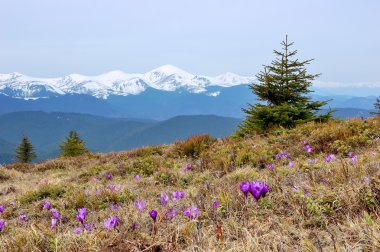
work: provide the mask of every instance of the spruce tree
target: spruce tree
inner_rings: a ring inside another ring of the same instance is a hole
[[[27,136],[24,135],[20,144],[16,149],[15,154],[15,160],[16,162],[25,163],[29,163],[33,161],[36,157],[36,153],[35,153],[33,145],[30,142]]]
[[[59,146],[62,151],[62,156],[71,157],[81,155],[88,152],[87,148],[85,146],[85,141],[81,140],[77,132],[73,130],[69,132],[69,135],[63,143],[59,145]]]
[[[380,97],[378,98],[377,99],[374,105],[374,106],[376,110],[373,114],[378,115],[380,115]]]
[[[257,131],[266,131],[274,127],[282,127],[291,128],[298,124],[310,121],[326,121],[331,117],[332,111],[322,115],[317,114],[321,107],[327,104],[328,101],[311,101],[311,99],[307,94],[311,92],[310,88],[313,80],[319,76],[319,74],[309,74],[305,68],[313,59],[302,61],[293,58],[298,54],[298,50],[289,50],[293,43],[289,43],[286,35],[286,39],[280,44],[283,46],[282,51],[273,50],[277,58],[272,61],[270,65],[264,65],[264,69],[256,75],[257,83],[250,85],[250,89],[257,97],[261,103],[249,104],[247,109],[242,109],[246,114],[246,118],[240,126],[236,134],[242,136],[249,135]]]

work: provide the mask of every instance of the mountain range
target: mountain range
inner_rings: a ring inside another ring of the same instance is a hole
[[[0,74],[0,94],[6,95],[13,98],[32,99],[46,98],[68,94],[79,94],[90,95],[99,98],[106,99],[112,95],[120,96],[137,95],[151,88],[164,91],[187,91],[193,93],[204,93],[210,96],[216,96],[218,92],[208,92],[207,88],[212,86],[225,87],[251,83],[254,79],[253,77],[240,76],[232,73],[226,73],[215,77],[201,76],[194,75],[187,72],[172,65],[165,65],[143,74],[130,74],[120,71],[113,71],[96,76],[88,76],[77,74],[71,74],[63,77],[53,78],[37,78],[28,76],[18,73]]]
[[[27,135],[37,151],[38,160],[42,160],[59,155],[59,149],[58,144],[62,142],[67,136],[70,130],[76,130],[82,139],[86,142],[86,146],[92,151],[97,152],[104,152],[126,150],[142,146],[150,145],[171,143],[178,140],[182,140],[196,134],[208,133],[215,137],[224,137],[232,134],[241,120],[236,118],[224,117],[209,115],[187,116],[179,116],[166,120],[160,121],[118,118],[110,118],[84,114],[54,112],[50,113],[44,112],[18,112],[2,115],[0,117],[0,164],[12,162],[16,146],[18,145],[23,134]]]
[[[65,112],[82,113],[108,117],[141,118],[160,120],[164,120],[181,115],[187,115],[212,114],[222,116],[240,118],[244,116],[241,108],[247,106],[247,102],[253,103],[257,101],[249,88],[249,84],[254,82],[255,78],[228,73],[213,77],[195,75],[171,65],[165,65],[146,73],[140,74],[130,74],[119,71],[114,71],[96,76],[89,76],[73,74],[57,78],[39,78],[31,77],[18,73],[0,74],[0,114],[25,111]],[[325,109],[332,108],[337,110],[343,117],[368,116],[376,99],[376,92],[371,96],[366,97],[343,95],[337,95],[320,88],[312,88],[316,91],[310,95],[314,100],[331,100]]]

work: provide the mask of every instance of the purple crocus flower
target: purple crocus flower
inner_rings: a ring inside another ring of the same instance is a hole
[[[119,219],[118,215],[113,216],[115,217],[111,217],[106,220],[103,220],[103,224],[104,228],[109,229],[117,228],[115,227],[118,225]]]
[[[142,178],[138,175],[137,175],[133,177],[137,180],[140,180]]]
[[[281,159],[282,158],[282,154],[281,153],[277,153],[279,154],[276,154],[276,159]]]
[[[85,208],[81,208],[77,210],[78,212],[78,216],[77,214],[76,219],[80,222],[81,222],[82,225],[84,225],[84,221],[87,215],[87,209]]]
[[[294,191],[298,191],[299,190],[299,186],[293,185],[293,187],[292,187]]]
[[[59,212],[55,209],[51,209],[50,212],[51,212],[54,219],[59,219],[61,216]]]
[[[257,202],[261,197],[265,197],[267,192],[268,192],[269,188],[269,186],[259,180],[255,180],[257,181],[251,181],[249,184],[249,191],[256,200]]]
[[[43,204],[43,209],[50,210],[51,206],[51,204],[49,200],[45,200],[45,202]]]
[[[355,155],[351,157],[352,164],[353,162],[355,164],[357,161],[357,156]]]
[[[303,145],[302,150],[304,150],[308,152],[309,153],[310,153],[314,150],[313,149],[310,145],[305,142],[304,143],[304,147]]]
[[[117,210],[121,208],[120,206],[116,204],[112,204],[110,207],[110,210]]]
[[[111,192],[114,192],[116,188],[116,186],[114,185],[109,185],[108,187]]]
[[[137,225],[136,223],[132,223],[129,228],[130,231],[132,232],[136,229]]]
[[[370,182],[370,178],[367,176],[363,178],[363,180],[365,183],[369,183]]]
[[[82,233],[83,229],[82,227],[75,227],[74,229],[74,233],[78,235],[78,234]]]
[[[218,201],[214,201],[213,204],[213,208],[216,209],[220,206],[218,205],[220,205]]]
[[[178,201],[178,200],[183,198],[185,197],[185,193],[180,191],[175,191],[177,192],[173,192],[172,195],[172,200],[174,201]]]
[[[184,209],[184,214],[190,219],[194,219],[198,217],[199,215],[199,214],[198,210],[196,206],[190,206],[190,207],[185,210]]]
[[[135,200],[134,205],[138,211],[139,210],[141,213],[145,212],[145,210],[146,200],[142,201],[136,201]]]
[[[189,170],[192,169],[192,165],[190,164],[191,163],[187,164],[186,168]]]
[[[0,205],[0,213],[3,213],[5,208],[4,205]]]
[[[58,223],[58,220],[55,218],[54,217],[51,221],[51,229],[55,228]]]
[[[270,163],[266,165],[267,168],[271,170],[273,170],[275,168],[275,164],[271,163]]]
[[[347,155],[350,159],[351,158],[354,156],[354,153],[352,152],[348,152]]]
[[[149,214],[151,218],[152,218],[155,223],[156,221],[156,220],[158,213],[157,211],[153,209],[153,210],[150,211]]]
[[[95,230],[95,224],[93,223],[89,223],[91,224],[84,224],[84,229],[89,232],[93,230],[94,228]]]
[[[335,155],[333,154],[331,154],[325,157],[324,156],[324,160],[327,162],[330,162],[335,159]]]
[[[23,221],[27,222],[28,220],[27,216],[25,215],[23,211],[20,211],[19,214],[19,219]]]
[[[170,199],[170,197],[164,193],[162,193],[160,197],[161,204],[163,205],[167,205]]]
[[[0,232],[3,230],[6,224],[5,220],[4,219],[0,219]]]
[[[174,208],[170,209],[167,213],[167,218],[170,220],[174,218],[177,214],[177,208]]]
[[[288,163],[288,165],[291,169],[292,168],[295,166],[295,162],[293,161],[292,161]]]
[[[247,195],[249,191],[250,187],[248,182],[242,182],[240,185],[240,189],[244,194],[247,198]]]
[[[105,176],[107,179],[111,179],[112,178],[112,174],[108,172],[105,174]]]
[[[93,181],[96,182],[99,180],[98,177],[93,177]]]

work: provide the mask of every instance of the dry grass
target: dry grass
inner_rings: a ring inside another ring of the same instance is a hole
[[[224,139],[200,145],[197,137],[175,145],[148,147],[128,152],[101,154],[88,154],[75,158],[61,158],[34,165],[24,165],[16,164],[0,168],[0,204],[5,205],[5,210],[0,217],[6,220],[6,227],[0,233],[0,251],[226,251],[380,251],[380,141],[375,138],[380,136],[380,119],[366,120],[335,121],[320,125],[311,123],[292,130],[279,131],[268,136],[258,136],[244,140]],[[155,235],[153,222],[147,213],[152,209],[157,209],[160,219],[169,208],[160,204],[160,194],[166,191],[184,191],[186,196],[177,202],[171,202],[169,206],[178,208],[178,215],[173,219],[160,221]],[[259,178],[270,186],[269,193],[257,203],[249,198],[245,198],[239,189],[239,183]],[[75,219],[76,209],[85,206],[89,212],[85,222],[95,222],[96,230],[77,235],[72,231],[80,223]],[[55,229],[50,228],[51,214],[41,208],[45,197],[65,217]],[[101,220],[119,214],[120,224],[116,230],[105,230]],[[197,206],[201,214],[196,220],[189,220],[182,211],[191,205]],[[295,163],[294,169],[287,166],[288,160],[275,160],[275,155],[285,149]],[[147,199],[146,211],[142,215],[133,205],[133,201]],[[301,150],[304,140],[315,149],[309,154]],[[335,161],[327,162],[322,159],[331,152],[337,154]],[[22,210],[30,219],[26,223],[18,219],[18,214]],[[358,159],[355,164],[346,155],[349,150],[357,155]],[[272,170],[265,168],[266,163],[274,163],[277,167]],[[113,192],[108,189],[110,184],[122,186]],[[192,163],[192,169],[185,172],[182,167]],[[136,231],[129,230],[132,223],[137,223]],[[217,200],[221,205],[215,210],[212,205]],[[104,178],[107,171],[113,175],[112,179]],[[119,209],[110,210],[112,204],[120,205]],[[186,146],[186,153],[197,153],[193,156],[182,152]],[[134,179],[134,175],[141,175],[141,180]]]

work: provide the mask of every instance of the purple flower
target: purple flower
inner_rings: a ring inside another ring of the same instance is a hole
[[[255,180],[257,181],[251,181],[249,184],[249,191],[256,200],[257,202],[261,197],[265,197],[267,192],[268,192],[269,188],[270,187],[263,182],[260,182],[260,180]]]
[[[60,214],[56,209],[51,209],[50,212],[51,212],[54,219],[59,219],[61,215]]]
[[[0,232],[3,230],[6,224],[5,220],[4,219],[0,219]]]
[[[27,222],[28,220],[27,216],[25,215],[23,211],[20,211],[19,214],[19,219],[23,221]]]
[[[240,189],[244,194],[246,197],[249,191],[250,187],[248,182],[242,182],[240,185]]]
[[[302,150],[304,150],[308,152],[309,153],[310,153],[314,150],[313,149],[310,145],[305,142],[304,143],[304,147],[303,145]]]
[[[278,159],[282,159],[282,157],[285,157],[287,159],[290,157],[288,153],[287,155],[287,153],[285,150],[280,153],[276,154],[276,158]]]
[[[59,221],[55,218],[54,217],[51,221],[51,229],[55,228],[58,222]]]
[[[299,190],[299,186],[293,185],[293,187],[292,187],[294,191],[298,191]]]
[[[320,182],[325,183],[323,184],[327,184],[329,181],[330,180],[326,178],[322,178],[321,180],[320,178]]]
[[[220,205],[218,201],[214,201],[213,204],[213,208],[216,209],[220,206],[218,205]]]
[[[198,217],[199,215],[199,213],[197,207],[193,206],[190,206],[190,207],[185,210],[184,209],[184,214],[190,219],[194,219]]]
[[[167,213],[167,218],[171,220],[172,219],[177,215],[177,209],[175,208],[170,209]]]
[[[134,205],[138,211],[139,210],[141,213],[145,212],[145,210],[146,200],[142,201],[136,201],[135,200]]]
[[[136,229],[137,225],[136,223],[132,223],[130,227],[129,228],[130,231],[132,232]]]
[[[189,164],[188,163],[186,167],[189,171],[189,169],[192,169],[192,165],[190,163]]]
[[[81,222],[82,225],[84,225],[84,221],[87,215],[87,209],[85,208],[81,208],[77,210],[78,212],[78,216],[77,214],[76,219],[80,222]]]
[[[89,232],[93,230],[94,228],[95,230],[95,224],[93,223],[89,223],[91,224],[84,224],[84,229]]]
[[[164,193],[162,193],[160,197],[161,204],[163,205],[167,205],[170,199],[170,197]]]
[[[178,200],[183,198],[185,197],[185,193],[180,191],[175,191],[177,192],[173,192],[172,195],[172,200],[174,201],[178,201]]]
[[[5,208],[3,205],[0,205],[0,213],[3,213]]]
[[[49,200],[45,200],[45,202],[43,204],[43,209],[50,210],[51,206],[51,204]]]
[[[357,161],[357,156],[355,155],[351,157],[352,164],[353,162],[355,164]]]
[[[95,182],[99,180],[97,177],[93,177],[93,181]]]
[[[83,228],[81,227],[75,227],[74,229],[74,233],[78,235],[79,234],[83,231]]]
[[[295,166],[295,162],[293,161],[292,161],[288,163],[288,165],[291,169],[292,168]]]
[[[266,165],[267,168],[271,170],[273,170],[275,168],[275,164],[271,163],[270,163]]]
[[[153,209],[153,210],[150,211],[149,214],[151,218],[152,218],[155,223],[156,221],[156,220],[158,213],[157,211]]]
[[[325,157],[324,156],[324,160],[327,162],[330,162],[335,159],[335,155],[333,154],[331,154]]]
[[[347,155],[350,159],[351,158],[354,156],[354,153],[352,152],[348,152]]]
[[[138,175],[137,175],[133,177],[137,180],[140,180],[142,178]]]
[[[118,215],[113,216],[115,217],[111,217],[106,220],[103,220],[103,224],[104,228],[109,229],[117,228],[115,227],[118,225],[119,219]]]
[[[121,208],[120,206],[116,204],[112,204],[110,207],[110,210],[117,210]]]
[[[366,176],[366,177],[363,178],[363,181],[367,183],[371,182],[370,181],[370,178]]]
[[[105,176],[107,179],[111,179],[112,178],[112,174],[108,172],[105,174]]]
[[[115,185],[109,185],[108,187],[111,192],[115,191],[116,187]]]

